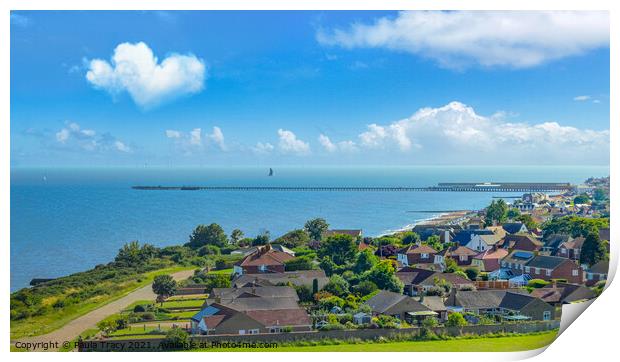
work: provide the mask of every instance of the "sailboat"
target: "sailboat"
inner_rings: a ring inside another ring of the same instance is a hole
[[[269,171],[269,176],[273,176],[274,174],[274,172],[272,168],[270,168]]]

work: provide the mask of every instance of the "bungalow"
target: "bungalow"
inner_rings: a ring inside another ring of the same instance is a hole
[[[239,298],[291,298],[297,301],[298,300],[298,296],[294,288],[286,286],[246,286],[248,287],[217,288],[213,288],[208,298],[222,301],[225,300],[231,300]]]
[[[517,250],[513,250],[513,251],[500,261],[501,267],[511,269],[514,275],[519,275],[524,273],[525,264],[531,260],[535,256],[533,252]]]
[[[513,250],[514,249],[533,252],[541,250],[543,246],[543,243],[529,235],[525,234],[508,234],[504,239],[502,244],[502,248],[507,249]]]
[[[388,315],[408,322],[409,323],[416,323],[427,317],[434,317],[438,314],[411,297],[398,293],[382,290],[364,303],[371,308],[373,315]]]
[[[471,249],[479,252],[487,250],[491,248],[497,244],[502,238],[491,230],[483,229],[478,230],[465,230],[461,232],[455,236],[455,240],[459,245],[467,247]]]
[[[586,273],[586,285],[592,286],[600,281],[604,281],[607,279],[607,275],[609,270],[609,261],[600,261],[589,268]]]
[[[191,330],[193,334],[215,335],[224,335],[239,334],[237,335],[268,333],[280,333],[284,331],[308,331],[312,330],[312,324],[306,311],[302,308],[297,307],[293,308],[277,309],[265,308],[261,309],[247,308],[243,305],[235,304],[229,304],[213,303],[201,311],[191,318]]]
[[[447,319],[447,315],[448,315],[446,306],[445,306],[443,298],[438,296],[421,296],[419,302],[426,307],[437,314],[437,317],[440,322],[445,322]]]
[[[562,234],[549,234],[544,240],[544,244],[542,248],[543,252],[551,254],[554,254],[560,245],[565,242],[572,240],[572,238],[570,235]]]
[[[431,270],[409,267],[405,267],[400,269],[396,272],[396,276],[404,283],[404,293],[408,295],[414,296],[421,293],[425,293],[435,288],[437,283],[443,281],[450,283],[454,287],[459,289],[474,288],[475,284],[470,280],[453,273],[444,273]]]
[[[483,272],[488,272],[496,270],[500,268],[500,261],[508,255],[508,251],[506,249],[498,248],[492,248],[477,254],[472,259],[471,265],[477,268]]]
[[[246,274],[267,273],[283,273],[285,270],[285,262],[294,258],[295,257],[288,253],[274,250],[269,244],[258,248],[254,253],[253,253],[245,257],[234,265],[234,273],[238,275]]]
[[[470,313],[492,316],[498,316],[503,319],[514,320],[524,319],[533,320],[551,320],[555,318],[555,308],[551,305],[538,298],[520,292],[504,290],[459,291],[453,289],[445,303],[448,310],[450,311]]]
[[[542,288],[534,289],[530,295],[539,298],[548,303],[555,306],[560,306],[563,304],[569,304],[583,301],[595,298],[596,294],[589,288],[582,285],[565,283],[552,283]]]
[[[422,263],[423,264],[433,263],[437,252],[436,250],[429,246],[424,244],[413,244],[400,250],[397,255],[397,259],[402,265],[406,266],[418,264]]]
[[[578,261],[580,258],[580,254],[585,238],[581,237],[577,237],[568,241],[562,242],[558,247],[554,255],[560,257]]]
[[[582,268],[573,261],[568,259],[559,257],[538,255],[529,260],[524,267],[524,273],[529,274],[534,278],[537,278],[549,281],[553,279],[563,279],[571,283],[581,284],[584,280],[584,276]]]
[[[445,259],[450,258],[456,261],[459,266],[467,266],[472,264],[472,258],[478,254],[477,252],[467,247],[457,245],[443,250],[435,255],[434,260],[435,264],[445,264]]]
[[[516,223],[506,223],[502,225],[503,229],[509,234],[526,233],[528,232],[528,230],[524,223],[514,222]]]
[[[268,273],[246,274],[236,276],[232,281],[232,286],[238,288],[250,286],[264,286],[291,285],[299,286],[304,285],[313,288],[314,281],[315,279],[319,289],[323,288],[329,281],[324,271],[319,269],[316,270],[290,271],[282,273]]]
[[[256,253],[260,247],[256,246],[251,246],[253,247],[241,248],[237,249],[231,252],[231,255],[240,255],[244,257]],[[272,250],[287,253],[293,256],[295,256],[295,252],[284,246],[280,244],[270,244]]]

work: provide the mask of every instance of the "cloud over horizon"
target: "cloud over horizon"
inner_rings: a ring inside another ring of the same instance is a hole
[[[183,55],[174,53],[169,55],[160,62],[148,45],[143,42],[137,43],[121,43],[115,49],[110,62],[100,59],[93,59],[88,62],[87,81],[96,88],[104,90],[114,96],[126,91],[136,104],[144,109],[148,109],[183,96],[194,94],[203,90],[206,73],[206,67],[204,61],[191,54]]]
[[[78,123],[66,121],[66,126],[54,134],[56,143],[53,148],[59,148],[67,150],[76,149],[82,151],[94,152],[109,151],[117,151],[123,153],[129,153],[133,152],[131,147],[108,133],[99,134],[95,131],[91,129],[83,129]]]
[[[561,11],[551,12],[529,11],[402,11],[395,17],[380,17],[370,24],[356,22],[345,28],[321,29],[316,34],[317,40],[321,45],[342,47],[346,49],[365,48],[381,48],[408,53],[435,60],[442,66],[449,68],[463,68],[476,64],[486,67],[502,67],[527,68],[566,57],[579,55],[591,50],[609,46],[609,13],[601,11]]]

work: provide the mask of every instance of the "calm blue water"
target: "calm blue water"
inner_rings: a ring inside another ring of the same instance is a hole
[[[131,185],[193,185],[374,186],[429,186],[441,182],[526,181],[582,183],[589,176],[608,176],[608,167],[443,167],[368,167],[346,168],[338,167],[276,168],[274,177],[267,177],[268,169],[251,167],[219,168],[118,168],[68,169],[20,168],[11,170],[11,291],[23,288],[34,277],[56,277],[88,269],[98,264],[109,262],[124,243],[135,240],[161,246],[185,243],[196,224],[217,222],[229,233],[233,228],[241,228],[249,237],[268,229],[274,238],[289,230],[302,227],[305,221],[314,217],[324,217],[335,228],[362,228],[365,235],[371,236],[398,229],[433,215],[406,211],[414,210],[478,209],[487,205],[495,195],[490,193],[418,192],[277,192],[140,191],[130,189]]]

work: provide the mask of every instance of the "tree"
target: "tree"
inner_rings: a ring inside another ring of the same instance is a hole
[[[205,245],[213,245],[219,247],[224,247],[227,243],[227,237],[222,227],[215,223],[213,223],[207,226],[203,225],[198,225],[190,236],[190,241],[184,245],[193,249],[197,249]]]
[[[274,243],[281,244],[289,248],[294,248],[302,246],[307,245],[310,240],[310,236],[306,231],[301,229],[297,229],[289,232],[273,241]]]
[[[449,314],[448,318],[445,324],[449,327],[462,327],[467,325],[467,322],[461,313],[455,312],[457,313],[453,313]]]
[[[258,235],[253,239],[252,244],[254,246],[260,246],[268,244],[270,240],[270,235],[269,231],[266,231]]]
[[[426,240],[426,244],[431,247],[435,250],[439,252],[443,250],[445,248],[446,244],[442,243],[439,236],[437,235],[432,235]]]
[[[563,217],[555,218],[546,222],[542,226],[544,239],[545,238],[552,234],[568,234],[574,237],[584,236],[585,237],[590,234],[594,233],[598,234],[600,228],[609,228],[609,218],[589,218],[574,216],[565,216]]]
[[[97,323],[97,326],[100,331],[106,336],[113,332],[117,330],[117,325],[116,320],[115,320],[111,318],[107,318]]]
[[[479,274],[479,270],[478,269],[474,267],[470,267],[470,268],[465,269],[465,273],[470,280],[475,281],[477,278]]]
[[[582,193],[574,198],[574,200],[573,200],[575,204],[585,204],[590,202],[590,198],[589,197],[586,193]]]
[[[412,231],[409,231],[402,234],[401,239],[403,245],[407,245],[412,244],[419,243],[421,240],[420,236],[416,233]]]
[[[349,292],[349,284],[342,276],[338,275],[332,275],[329,282],[325,285],[326,286],[322,289],[334,295],[341,297],[346,296]]]
[[[498,200],[493,200],[487,208],[486,213],[485,224],[488,226],[493,224],[494,222],[501,223],[505,222],[507,218],[508,206],[502,198]]]
[[[319,288],[318,279],[314,278],[312,284],[312,295],[316,294],[319,290]]]
[[[593,193],[593,196],[594,200],[599,201],[603,201],[607,199],[607,194],[604,189],[598,188],[596,188]]]
[[[583,244],[580,256],[580,263],[582,264],[593,265],[607,258],[607,251],[604,243],[600,239],[598,233],[590,233],[586,238]]]
[[[373,254],[372,250],[366,249],[359,253],[356,258],[355,264],[353,267],[353,271],[358,274],[361,274],[371,269],[379,262],[379,258]]]
[[[352,288],[360,297],[368,295],[372,293],[376,290],[378,289],[377,285],[371,281],[369,280],[366,280],[362,281],[357,285]]]
[[[166,334],[164,341],[164,345],[170,350],[180,350],[189,348],[190,342],[189,336],[187,332],[180,328],[171,328]]]
[[[169,275],[157,275],[154,279],[152,286],[152,291],[157,295],[159,300],[163,300],[165,297],[173,295],[176,291],[177,284],[173,277]]]
[[[295,289],[299,299],[302,302],[311,302],[313,299],[313,295],[312,290],[309,286],[305,285],[297,285],[299,286],[294,286]]]
[[[513,220],[517,218],[521,214],[519,210],[515,208],[511,208],[507,211],[506,216],[508,219]]]
[[[404,286],[402,282],[396,277],[395,272],[395,268],[393,262],[389,260],[383,260],[378,263],[369,271],[365,275],[365,279],[370,281],[376,284],[379,289],[387,290],[395,292],[402,293]]]
[[[353,262],[357,251],[357,246],[352,236],[343,234],[339,234],[328,237],[325,241],[322,242],[318,252],[320,258],[329,257],[336,265],[340,266],[348,264]]]
[[[132,267],[146,264],[150,260],[155,257],[158,253],[158,249],[153,246],[149,244],[145,244],[141,246],[138,241],[133,241],[123,245],[115,258],[115,263],[121,266]]]
[[[206,289],[210,292],[214,288],[231,288],[231,281],[229,276],[224,274],[207,274],[204,280],[204,284],[206,285]]]
[[[307,221],[304,226],[304,230],[308,233],[313,240],[321,240],[324,232],[328,230],[329,224],[322,218],[316,218]]]
[[[234,229],[231,233],[230,238],[231,242],[236,245],[237,244],[244,238],[244,232],[239,229]]]
[[[285,270],[288,271],[307,270],[311,270],[315,268],[312,258],[306,256],[301,257],[297,257],[293,259],[289,260],[285,262]]]
[[[516,220],[524,224],[528,230],[533,230],[538,228],[539,224],[538,223],[534,221],[533,217],[529,214],[523,214],[518,216],[515,220]]]

